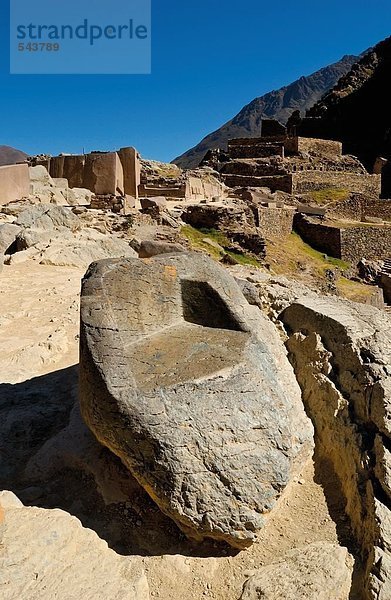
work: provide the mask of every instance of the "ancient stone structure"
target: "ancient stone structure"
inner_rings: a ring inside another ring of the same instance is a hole
[[[356,158],[342,155],[342,143],[334,141],[293,136],[288,136],[284,127],[277,123],[272,126],[272,122],[266,120],[267,126],[262,126],[262,137],[229,140],[227,153],[223,156],[211,153],[207,164],[220,171],[224,182],[230,187],[267,187],[272,191],[280,190],[292,194],[298,194],[325,189],[344,189],[351,192],[361,192],[373,198],[379,198],[381,190],[381,174],[370,175]]]
[[[85,155],[62,155],[42,159],[38,157],[32,160],[32,165],[44,165],[53,179],[63,178],[67,180],[70,188],[85,188],[93,192],[97,195],[127,195],[137,198],[140,179],[140,169],[139,156],[135,148],[123,148],[118,152],[95,152]]]
[[[0,166],[0,205],[3,205],[13,201],[28,197],[30,190],[30,182],[28,164],[17,164],[15,165]]]
[[[208,200],[225,196],[225,186],[220,183],[216,178],[209,174],[205,173],[198,176],[187,174],[181,175],[179,179],[170,182],[165,180],[159,181],[148,178],[145,174],[142,176],[141,183],[139,190],[139,195],[146,198],[163,196],[171,200],[184,201],[182,200],[193,201]]]
[[[334,298],[300,298],[279,315],[289,334],[287,345],[297,378],[303,392],[303,401],[314,424],[317,460],[333,471],[333,489],[337,491],[349,520],[353,536],[360,549],[360,563],[355,577],[360,579],[360,599],[391,598],[391,510],[391,455],[389,450],[391,437],[391,378],[388,366],[391,358],[390,323],[387,314],[374,308],[335,299]]]
[[[141,179],[141,173],[140,158],[136,149],[132,147],[126,147],[121,149],[117,152],[123,168],[124,180],[124,194],[137,199],[138,197],[138,191]]]
[[[383,221],[391,221],[391,200],[373,200],[372,198],[368,198],[365,194],[351,194],[347,199],[333,206],[332,211],[333,215],[344,218],[361,221],[366,221],[368,217],[377,218],[381,219]]]
[[[198,540],[209,537],[241,547],[251,544],[277,499],[300,464],[311,455],[312,431],[301,404],[300,394],[275,327],[256,308],[248,304],[234,280],[223,268],[204,256],[191,253],[177,253],[141,260],[105,260],[91,266],[83,282],[81,312],[80,399],[83,418],[99,440],[118,456],[161,509],[174,520],[187,535]]]
[[[321,222],[317,219],[300,215],[295,215],[295,230],[301,235],[301,237],[315,248],[333,257],[355,264],[363,258],[370,260],[375,260],[389,258],[391,255],[391,225],[378,225],[374,226],[366,225],[339,226],[333,223]]]
[[[265,258],[267,250],[267,240],[275,238],[282,239],[292,233],[295,208],[282,205],[282,203],[272,202],[266,197],[259,197],[255,194],[244,192],[242,200],[235,199],[207,204],[190,205],[182,214],[182,219],[187,223],[198,229],[217,229],[224,232],[227,238],[238,244],[242,248],[251,252],[259,257]]]
[[[109,210],[115,213],[128,214],[131,210],[135,208],[135,198],[131,196],[122,196],[107,194],[103,195],[96,195],[92,196],[90,205],[90,209]]]

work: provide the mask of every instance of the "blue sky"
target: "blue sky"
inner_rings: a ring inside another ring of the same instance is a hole
[[[252,99],[339,59],[344,54],[357,54],[391,34],[391,0],[330,0],[326,2],[291,0],[276,2],[257,0],[152,0],[152,74],[120,76],[66,75],[9,75],[8,24],[8,2],[1,0],[0,112],[0,143],[20,148],[30,153],[47,152],[51,153],[114,149],[126,145],[135,145],[145,157],[169,161],[198,142],[202,137],[227,121]]]

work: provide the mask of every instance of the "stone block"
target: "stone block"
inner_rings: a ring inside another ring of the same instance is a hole
[[[119,150],[118,155],[122,165],[124,181],[124,193],[137,199],[138,199],[141,171],[139,155],[136,149],[132,147],[124,147]]]
[[[156,208],[160,210],[164,210],[167,206],[167,202],[166,198],[162,196],[158,197],[150,198],[142,198],[141,197],[140,202],[142,209],[145,209]]]
[[[94,153],[86,155],[85,160],[84,178],[83,187],[89,189],[98,195],[104,195],[108,194],[117,195],[124,195],[124,176],[121,162],[116,152],[108,153]]]
[[[27,164],[18,164],[14,165],[9,165],[0,167],[0,205],[4,205],[10,202],[24,198],[29,196],[30,190],[30,184],[29,169]]]
[[[188,536],[199,541],[206,537],[225,541],[238,548],[250,545],[284,489],[312,453],[312,428],[301,403],[301,394],[276,329],[260,311],[249,305],[232,277],[212,260],[196,253],[180,253],[139,260],[103,260],[91,266],[83,282],[81,308],[80,397],[82,416],[99,441],[117,455],[165,514],[171,517]]]

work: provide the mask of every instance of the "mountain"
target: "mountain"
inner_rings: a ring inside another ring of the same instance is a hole
[[[18,163],[18,162],[22,162],[26,159],[28,155],[22,151],[11,147],[10,146],[0,145],[0,166]]]
[[[339,61],[308,76],[303,76],[293,83],[278,90],[270,92],[261,97],[257,98],[247,105],[231,120],[216,131],[208,135],[197,145],[172,161],[174,163],[183,168],[193,168],[197,166],[210,148],[224,147],[229,139],[237,137],[256,137],[260,134],[261,118],[275,118],[283,123],[287,121],[293,110],[305,111],[311,107],[327,92],[336,85],[339,79],[347,73],[358,59],[358,56],[345,56]]]
[[[344,77],[340,79],[336,87],[323,97],[306,115],[313,119],[304,119],[299,131],[305,135],[319,136],[341,140],[344,146],[344,152],[358,156],[368,169],[372,170],[376,158],[380,156],[391,159],[391,91],[389,83],[391,78],[391,36],[378,44],[360,59]],[[391,186],[388,193],[391,193]]]

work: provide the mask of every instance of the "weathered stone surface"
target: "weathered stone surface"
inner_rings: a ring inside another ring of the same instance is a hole
[[[4,255],[8,249],[13,243],[15,241],[16,237],[21,228],[16,225],[8,223],[0,225],[0,273],[3,267],[4,261]]]
[[[267,514],[312,446],[312,429],[301,405],[300,394],[283,346],[273,325],[254,307],[249,306],[234,280],[225,270],[203,255],[182,253],[143,260],[106,260],[91,266],[83,282],[81,317],[81,377],[80,400],[83,417],[100,442],[116,453],[158,505],[190,536],[199,539],[210,537],[241,547],[253,541]]]
[[[161,196],[157,197],[151,198],[140,198],[140,202],[142,209],[145,209],[156,208],[160,210],[164,210],[167,206],[167,201],[165,197]]]
[[[348,600],[350,591],[352,574],[353,561],[345,548],[332,544],[319,542],[289,553],[283,561],[271,564],[262,568],[246,582],[241,600],[302,600]]]
[[[91,262],[110,257],[133,257],[137,256],[136,252],[132,249],[126,241],[91,229],[87,229],[82,231],[79,235],[69,235],[63,238],[59,237],[54,240],[50,247],[43,249],[40,254],[40,263],[43,264],[57,266],[69,266],[82,267],[86,268]]]
[[[93,153],[86,155],[84,172],[83,187],[89,189],[98,195],[112,194],[117,195],[124,195],[124,176],[122,164],[116,151],[109,153]]]
[[[60,226],[68,228],[74,231],[81,228],[81,221],[72,211],[62,207],[46,205],[42,205],[34,206],[19,214],[16,224],[24,228],[47,229],[53,229]]]
[[[138,198],[138,188],[140,184],[140,158],[136,149],[132,147],[124,147],[117,152],[123,168],[124,180],[124,193],[136,199]]]
[[[68,204],[68,196],[71,195],[70,190],[68,190],[68,183],[66,179],[61,179],[53,180],[50,176],[48,170],[42,165],[37,165],[29,168],[30,180],[31,183],[30,196],[44,203],[49,204],[63,205]],[[62,183],[58,186],[56,182],[66,182],[66,184]]]
[[[4,254],[11,245],[15,240],[18,234],[22,230],[19,226],[9,223],[4,224],[0,225],[0,254]]]
[[[28,196],[30,191],[30,187],[29,170],[27,164],[19,164],[15,165],[0,166],[0,206],[10,202],[24,198]]]
[[[371,307],[335,299],[309,296],[294,302],[282,313],[281,318],[289,334],[287,345],[297,378],[302,389],[304,404],[315,425],[317,455],[333,466],[349,520],[352,533],[361,551],[364,563],[363,582],[364,597],[388,598],[386,590],[391,589],[391,571],[384,566],[391,563],[391,554],[386,540],[391,538],[391,513],[383,498],[388,492],[389,480],[388,449],[391,436],[391,322],[384,312]],[[381,550],[383,556],[381,573],[373,555]],[[371,595],[371,586],[382,591],[377,595]]]
[[[376,476],[380,483],[384,491],[391,501],[391,452],[386,448],[384,444],[383,439],[380,435],[377,435],[375,441],[375,445],[374,445],[376,457],[375,472]]]
[[[158,241],[150,240],[146,240],[141,242],[139,249],[139,258],[148,258],[162,254],[168,254],[180,252],[184,252],[186,250],[182,245],[173,243]]]
[[[149,586],[141,566],[134,560],[119,556],[108,547],[93,531],[83,528],[79,520],[60,510],[48,510],[23,506],[17,498],[9,492],[0,494],[0,506],[3,511],[3,522],[0,555],[0,595],[3,600],[27,599],[32,600],[50,600],[57,598],[64,600],[75,600],[81,598],[88,600],[149,600]]]
[[[126,241],[115,236],[100,232],[92,228],[84,227],[80,218],[69,209],[45,205],[40,205],[29,208],[20,214],[17,220],[19,233],[16,238],[16,245],[17,253],[11,256],[10,264],[33,258],[43,264],[55,266],[71,266],[85,268],[94,261],[111,257],[137,257],[136,253]]]

